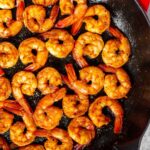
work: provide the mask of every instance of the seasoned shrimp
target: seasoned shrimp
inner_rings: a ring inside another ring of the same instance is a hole
[[[0,137],[0,149],[5,150],[10,150],[10,148],[7,142],[6,141],[3,137]]]
[[[50,54],[58,58],[63,58],[67,57],[68,54],[73,50],[74,46],[74,40],[73,38],[67,31],[58,29],[54,29],[49,32],[47,32],[41,35],[45,40],[49,39],[48,40],[46,43],[47,50],[51,53]]]
[[[63,28],[71,25],[77,22],[84,17],[85,14],[87,10],[88,6],[87,7],[87,2],[86,0],[67,0],[67,2],[63,0],[60,0],[60,7],[62,14],[70,14],[69,16],[63,19],[58,21],[55,26],[59,28]],[[76,8],[75,6],[74,8],[73,3],[75,1],[77,4]]]
[[[34,132],[35,135],[41,137],[46,137],[47,139],[47,140],[44,144],[45,149],[48,150],[72,150],[73,146],[73,142],[68,133],[68,132],[62,129],[57,128],[53,128],[55,129],[49,131],[47,130],[43,130],[45,129],[38,130]],[[61,144],[58,143],[60,140]]]
[[[45,43],[40,40],[36,38],[32,37],[33,38],[29,38],[25,40],[20,44],[19,48],[19,52],[20,58],[23,64],[28,65],[26,64],[31,64],[24,69],[30,71],[35,71],[44,66],[48,58],[48,52],[46,48]],[[36,54],[34,54],[34,51],[36,51]]]
[[[89,32],[87,32],[82,34],[78,37],[78,38],[75,43],[75,47],[73,51],[73,57],[79,66],[83,68],[84,67],[88,66],[88,64],[84,57],[82,56],[88,56],[93,59],[97,57],[100,53],[102,50],[104,46],[104,44],[103,40],[101,36],[97,34]]]
[[[3,134],[9,130],[13,122],[14,117],[15,116],[11,114],[0,108],[0,134]]]
[[[39,72],[37,76],[38,84],[38,88],[42,93],[44,95],[48,94],[53,93],[57,90],[59,85],[62,85],[62,79],[60,74],[55,68],[49,67],[47,67],[45,68]]]
[[[40,33],[45,32],[49,30],[53,27],[58,15],[59,11],[59,7],[57,5],[53,6],[53,7],[50,14],[49,18],[46,18],[46,11],[44,7],[39,5],[32,5],[28,6],[25,10],[23,15],[24,21],[25,26],[32,32],[35,33]]]
[[[95,131],[93,123],[86,117],[82,116],[83,117],[78,117],[73,119],[70,123],[68,127],[68,132],[70,136],[73,140],[79,144],[84,145],[89,144],[95,136]]]
[[[19,150],[45,150],[45,149],[42,145],[32,144],[24,147],[20,147]]]
[[[64,97],[66,93],[66,89],[65,88],[61,88],[63,89],[60,89],[54,93],[53,94],[49,94],[42,98],[39,102],[36,107],[36,109],[33,115],[36,125],[40,127],[45,129],[50,130],[54,128],[58,125],[60,120],[62,117],[63,113],[62,109],[59,108],[55,106],[53,106],[54,103],[58,101]]]
[[[110,27],[110,29],[109,30],[112,35],[118,39],[114,39],[107,41],[102,52],[102,58],[105,64],[112,67],[117,68],[118,68],[124,65],[129,59],[129,58],[131,51],[129,40],[121,33],[118,29]]]
[[[83,20],[84,23],[86,24],[85,29],[88,31],[95,33],[101,34],[106,30],[109,28],[110,24],[110,14],[109,12],[104,6],[100,5],[95,5],[90,7],[89,7],[87,11]],[[92,17],[97,16],[98,18],[97,20]]]
[[[3,9],[10,9],[15,8],[15,1],[17,0],[0,0],[0,8]]]
[[[11,92],[12,92],[10,83],[8,79],[4,77],[0,77],[0,101],[4,101],[5,100],[10,96]]]
[[[81,93],[87,95],[92,95],[96,94],[103,88],[104,82],[104,74],[102,70],[97,67],[92,66],[86,67],[80,70],[79,72],[80,80],[77,80],[77,78],[75,72],[75,71],[72,64],[68,64],[65,66],[69,81],[73,89],[80,95],[79,93]]]
[[[131,88],[131,84],[130,79],[127,73],[121,68],[116,69],[111,67],[109,67],[105,65],[99,65],[100,68],[106,72],[109,72],[114,74],[109,74],[105,76],[104,86],[104,90],[105,92],[110,98],[115,99],[120,99],[126,97],[127,94]],[[120,83],[118,86],[118,82]]]
[[[82,99],[77,95],[66,95],[63,99],[62,104],[64,112],[67,117],[72,118],[78,117],[84,115],[87,111],[89,106],[89,102],[88,98]]]
[[[21,72],[17,72],[13,77],[12,82],[12,87],[13,95],[16,100],[28,113],[32,113],[32,109],[31,108],[27,102],[23,94],[30,96],[33,96],[34,94],[34,92],[37,87],[37,80],[34,74],[30,72],[24,71],[19,71]]]
[[[104,115],[103,112],[102,113],[104,107],[109,107],[110,111],[111,110],[115,117],[114,126],[114,133],[118,134],[119,133],[120,133],[122,129],[123,119],[123,110],[121,106],[117,101],[106,96],[100,96],[102,97],[98,97],[91,105],[89,109],[89,116],[92,121],[93,121],[94,125],[98,127],[103,127],[101,126],[106,125],[110,122],[110,118]]]
[[[19,56],[19,55],[18,51],[14,45],[8,42],[4,42],[0,43],[0,67],[3,68],[8,68],[12,67],[17,63]]]
[[[16,20],[13,20],[12,15],[12,14],[11,10],[0,10],[0,38],[6,38],[14,36],[18,34],[22,28],[23,26],[23,20],[22,16],[24,9],[24,0],[17,0],[17,5]]]
[[[59,0],[32,0],[33,3],[39,5],[48,6],[53,5]]]

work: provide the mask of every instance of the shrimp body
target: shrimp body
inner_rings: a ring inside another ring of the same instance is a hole
[[[93,123],[86,117],[82,116],[83,117],[78,117],[73,119],[70,123],[68,127],[68,132],[70,136],[73,140],[79,144],[84,145],[89,144],[95,136],[95,131]]]
[[[101,68],[106,72],[112,73],[105,76],[104,86],[104,90],[109,97],[113,99],[120,99],[126,97],[127,94],[131,88],[131,84],[130,79],[128,75],[125,71],[125,70],[121,68],[117,68],[117,69],[103,65],[99,65],[100,67]],[[119,86],[118,84],[119,81]]]
[[[10,83],[8,79],[4,77],[0,77],[0,101],[4,101],[4,100],[8,99],[11,93],[12,92]]]
[[[23,27],[22,16],[24,8],[24,1],[22,0],[18,0],[17,3],[17,9],[16,16],[16,20],[13,20],[12,15],[12,14],[11,10],[5,10],[7,9],[1,10],[0,11],[0,37],[2,38],[6,38],[14,36],[18,34],[22,28]],[[4,24],[6,24],[6,28],[5,26]]]
[[[12,67],[17,63],[19,56],[18,50],[17,50],[15,46],[8,42],[4,42],[0,43],[0,67],[3,68],[8,68]]]
[[[54,68],[50,67],[47,67],[45,68],[39,72],[37,76],[38,84],[38,88],[42,93],[44,95],[48,94],[53,93],[57,90],[59,85],[62,85],[62,81],[60,73]]]
[[[110,122],[110,118],[106,117],[103,113],[102,111],[104,107],[109,107],[110,111],[111,110],[115,117],[114,126],[114,133],[118,134],[119,133],[121,132],[123,120],[123,110],[121,106],[117,101],[106,96],[100,96],[102,97],[98,97],[91,105],[89,109],[89,116],[92,121],[94,124],[96,126],[100,128],[101,127],[104,125],[106,125]]]
[[[89,106],[89,102],[88,98],[86,99],[87,98],[83,99],[79,98],[79,96],[77,95],[66,95],[63,99],[62,103],[64,112],[66,116],[70,117],[68,118],[73,118],[78,117],[84,115],[87,111]]]
[[[20,147],[19,150],[45,150],[45,148],[41,145],[32,144],[24,147]]]
[[[19,48],[19,52],[20,58],[23,64],[27,65],[27,64],[31,63],[30,65],[26,67],[26,70],[31,71],[35,71],[45,65],[46,62],[48,58],[48,52],[45,46],[44,42],[43,42],[40,40],[36,38],[32,37],[33,38],[29,38],[25,40],[20,44]],[[35,56],[32,51],[33,50],[35,50],[37,53]]]
[[[12,82],[12,87],[13,95],[17,102],[29,113],[33,112],[32,111],[32,110],[24,97],[24,94],[29,96],[33,96],[34,94],[34,92],[37,87],[37,80],[34,74],[30,72],[24,71],[19,71],[21,72],[17,72],[13,77]]]
[[[17,0],[0,0],[0,8],[3,9],[11,9],[15,7],[15,1]]]
[[[109,30],[112,35],[118,39],[114,39],[107,41],[102,52],[102,58],[105,64],[112,67],[117,68],[118,68],[124,65],[129,59],[129,58],[131,51],[129,40],[125,37],[124,36],[118,29],[114,28],[111,27]]]
[[[45,149],[48,150],[72,150],[73,146],[73,142],[69,135],[68,135],[67,131],[66,131],[62,129],[56,128],[55,128],[51,130],[50,131],[42,129],[40,130],[35,131],[35,135],[41,137],[46,137],[47,139],[47,140],[44,144]],[[61,141],[61,144],[58,144],[58,141]]]
[[[10,150],[10,148],[7,142],[6,141],[3,137],[0,137],[0,149],[5,150]]]
[[[14,117],[15,116],[11,114],[0,108],[0,134],[3,134],[9,130],[13,122]]]
[[[48,39],[48,41],[46,43],[47,50],[54,56],[58,58],[63,58],[67,57],[68,54],[73,50],[74,46],[74,40],[73,38],[67,31],[58,29],[54,29],[49,32],[47,32],[41,35],[44,39]],[[58,42],[60,41],[64,42],[61,44]]]
[[[88,32],[81,34],[78,38],[75,44],[75,48],[73,50],[73,57],[80,67],[83,67],[81,68],[88,66],[88,64],[83,56],[87,56],[91,58],[92,59],[96,58],[100,53],[102,50],[104,46],[104,43],[101,36],[97,34],[91,32]]]
[[[58,125],[61,118],[63,114],[63,111],[59,108],[55,106],[53,106],[54,102],[56,102],[63,98],[64,97],[66,93],[66,89],[65,88],[61,88],[63,89],[60,89],[54,93],[53,94],[49,94],[43,97],[39,102],[36,107],[36,109],[33,115],[36,125],[40,127],[45,129],[50,130],[54,128]]]
[[[32,0],[33,3],[38,5],[49,6],[54,4],[59,0]]]
[[[40,33],[45,32],[49,30],[53,27],[59,12],[59,7],[55,5],[52,9],[50,14],[49,18],[46,18],[46,11],[44,7],[39,5],[32,5],[28,6],[25,10],[23,14],[24,22],[25,25],[31,32],[36,33]]]
[[[84,21],[86,25],[85,28],[86,30],[91,32],[101,34],[106,30],[109,28],[110,24],[110,14],[109,12],[104,6],[100,5],[95,5],[90,7],[89,6],[88,10],[87,10],[83,20],[83,23]],[[92,17],[97,16],[98,18],[97,20]]]

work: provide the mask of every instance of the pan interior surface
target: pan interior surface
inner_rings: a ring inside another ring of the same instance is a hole
[[[134,1],[128,0],[89,0],[88,3],[89,5],[100,4],[104,5],[110,11],[111,15],[111,25],[118,27],[129,39],[132,49],[132,54],[128,63],[124,67],[130,75],[132,83],[132,89],[128,95],[127,99],[120,100],[124,108],[125,112],[123,130],[120,135],[115,135],[113,132],[113,123],[110,123],[109,125],[99,129],[96,129],[96,137],[84,150],[115,150],[119,149],[123,150],[127,146],[134,141],[139,139],[143,133],[145,129],[149,119],[150,113],[150,80],[149,76],[150,68],[150,28],[143,14],[140,9]],[[51,66],[55,68],[62,73],[65,73],[64,65],[67,63],[75,63],[70,54],[66,59],[58,59],[50,55],[47,64],[44,66]],[[24,27],[20,33],[16,36],[6,40],[13,43],[17,48],[24,39],[31,37],[37,37],[39,34],[33,34]],[[13,75],[17,72],[24,69],[26,67],[19,61],[16,66],[10,69],[5,69],[6,77],[11,80]],[[42,97],[41,93],[37,90],[33,97],[26,97],[34,110],[36,105],[41,98]],[[59,126],[64,129],[67,129],[67,126],[70,121],[71,120],[64,115]],[[99,57],[94,61],[88,61],[92,65],[96,65],[101,62],[101,58]],[[110,38],[107,32],[102,35],[105,42]],[[37,138],[34,143],[41,143],[45,140],[42,138]],[[26,7],[32,4],[31,0],[27,0],[26,3]],[[6,137],[10,143],[9,132],[3,135]],[[85,32],[84,27],[79,33]],[[15,120],[16,121],[21,119],[16,117]],[[0,39],[1,42],[7,39]],[[129,145],[128,150],[132,150]],[[91,100],[95,98],[92,96]],[[77,65],[74,66],[78,69]],[[58,106],[62,106],[59,103]],[[136,150],[135,146],[133,150]],[[77,35],[75,38],[79,37]],[[34,73],[37,74],[37,72]]]

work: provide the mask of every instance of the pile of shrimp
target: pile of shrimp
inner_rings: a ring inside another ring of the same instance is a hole
[[[119,134],[122,132],[124,116],[124,109],[120,100],[126,100],[131,87],[130,77],[123,67],[129,60],[131,52],[130,42],[126,36],[116,27],[111,26],[111,18],[109,10],[99,3],[88,7],[87,0],[32,0],[32,4],[26,7],[24,3],[28,0],[0,0],[0,38],[4,40],[0,44],[0,135],[0,147],[4,150],[8,150],[16,148],[20,150],[66,150],[79,149],[83,148],[92,142],[96,135],[96,129],[105,126],[113,125],[113,130],[114,134]],[[66,72],[61,72],[47,63],[52,56],[58,59],[65,59],[71,56],[75,63],[67,62],[64,67]],[[27,30],[35,35],[20,42],[19,46],[14,45],[13,43],[9,42],[9,38],[18,36],[22,31],[23,26]],[[34,96],[37,90],[40,92],[42,98],[38,102],[35,109],[31,108],[28,98]],[[66,129],[61,129],[59,125],[63,116],[71,119]],[[12,68],[19,69],[9,81],[6,69]],[[43,137],[47,140],[42,144],[36,144],[34,140],[38,137]],[[98,65],[91,65],[89,59],[94,60],[102,57],[103,63],[99,61]],[[112,36],[108,41],[104,42],[102,33],[107,32]],[[6,139],[2,136],[8,131],[12,143],[7,143]],[[24,66],[22,70],[17,68],[18,61],[21,61]],[[109,117],[103,111],[105,107],[109,108]],[[12,17],[12,9],[16,9],[16,18]],[[85,32],[81,34],[81,28],[85,23]],[[21,117],[20,121],[15,120],[16,115]],[[63,19],[57,20],[60,13]],[[66,27],[70,27],[71,31],[66,30]],[[62,106],[54,105],[60,102]],[[49,15],[46,14],[48,9],[50,9]],[[73,37],[77,34],[77,38]],[[71,94],[68,93],[71,89]]]

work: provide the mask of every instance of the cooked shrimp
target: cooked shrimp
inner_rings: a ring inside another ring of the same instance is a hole
[[[94,125],[100,128],[101,127],[104,125],[106,125],[110,122],[110,118],[104,115],[102,111],[104,107],[108,107],[112,112],[113,113],[115,118],[114,125],[114,133],[118,134],[119,133],[120,133],[122,129],[123,119],[123,110],[121,106],[117,101],[106,96],[100,96],[102,97],[98,97],[91,105],[89,109],[89,116],[92,121],[93,121]]]
[[[0,10],[0,38],[6,38],[14,36],[18,34],[22,28],[23,27],[23,23],[22,16],[24,9],[24,0],[17,0],[17,5],[16,20],[13,20],[12,15],[12,14],[11,10]]]
[[[19,52],[20,58],[23,64],[28,65],[26,64],[31,64],[24,69],[30,71],[35,71],[44,66],[48,58],[48,52],[46,48],[45,43],[40,40],[36,38],[32,37],[33,38],[29,38],[25,40],[20,44],[19,48]],[[35,56],[34,52],[35,50],[37,54]]]
[[[3,134],[9,130],[13,122],[14,117],[15,116],[11,114],[0,108],[0,134]]]
[[[129,41],[118,29],[114,28],[110,28],[109,30],[113,36],[117,38],[118,39],[114,39],[107,41],[102,52],[102,58],[105,64],[112,67],[117,68],[118,68],[124,65],[129,59],[130,53],[131,55],[131,50]]]
[[[70,136],[73,140],[79,144],[84,145],[89,144],[95,136],[95,131],[93,123],[86,117],[82,116],[83,117],[78,117],[73,119],[70,123],[68,127],[68,132]]]
[[[54,103],[58,101],[64,97],[66,93],[66,89],[65,88],[61,88],[63,89],[60,89],[54,93],[53,94],[49,94],[42,98],[39,102],[36,107],[36,109],[33,115],[36,125],[42,128],[49,130],[54,128],[58,125],[60,120],[61,120],[63,113],[62,109],[59,108],[55,106],[53,106]]]
[[[7,142],[6,141],[3,137],[0,137],[0,149],[5,150],[10,150],[10,148]]]
[[[24,147],[20,147],[19,150],[45,150],[45,149],[42,145],[32,144]]]
[[[35,137],[34,133],[36,130],[36,126],[32,117],[32,116],[25,112],[23,108],[22,110],[22,107],[18,108],[19,109],[14,109],[13,106],[8,106],[10,107],[5,108],[9,111],[13,113],[22,117],[23,122],[21,122],[19,121],[14,124],[10,127],[10,138],[13,143],[19,146],[24,146],[28,145],[34,141]]]
[[[69,135],[68,136],[68,132],[62,129],[57,128],[53,128],[55,129],[49,131],[47,130],[43,130],[45,129],[38,130],[34,132],[35,135],[41,137],[46,137],[47,139],[47,140],[44,144],[45,149],[48,150],[72,150],[73,146],[73,142]],[[60,140],[61,144],[58,143]]]
[[[15,0],[0,0],[0,8],[3,9],[10,9],[15,8]]]
[[[96,94],[103,88],[104,82],[104,74],[102,70],[97,67],[92,66],[86,67],[80,70],[79,72],[80,80],[77,80],[77,79],[74,68],[73,68],[72,64],[68,64],[65,66],[69,81],[73,89],[80,95],[80,93],[87,95],[92,95]]]
[[[113,99],[120,99],[126,97],[127,94],[131,88],[131,84],[130,79],[127,73],[121,68],[116,69],[111,67],[109,67],[105,65],[100,65],[98,66],[106,72],[109,72],[114,74],[109,74],[105,76],[104,86],[104,90],[109,97]],[[118,82],[120,83],[118,86]]]
[[[33,3],[39,5],[48,6],[53,5],[59,0],[32,0]]]
[[[48,39],[48,41],[46,43],[47,50],[51,53],[50,54],[58,58],[63,58],[67,57],[68,54],[73,50],[74,46],[74,40],[73,38],[67,31],[58,29],[54,29],[49,32],[47,32],[41,35],[45,40]],[[62,44],[60,43],[61,41],[62,43]]]
[[[84,17],[85,14],[87,10],[88,6],[87,7],[87,2],[86,0],[67,0],[67,2],[62,0],[60,2],[60,7],[62,14],[72,14],[67,17],[63,19],[58,21],[55,26],[59,28],[63,28],[71,25],[77,22]],[[73,1],[74,1],[78,4],[77,5],[75,8],[73,5]]]
[[[13,77],[12,82],[12,87],[13,95],[16,100],[28,113],[32,113],[32,109],[31,108],[27,102],[23,94],[30,96],[33,96],[34,94],[34,92],[37,87],[37,80],[34,74],[30,72],[24,71],[19,71],[21,72],[17,72]]]
[[[8,79],[4,77],[0,77],[0,101],[3,101],[7,99],[7,97],[8,99],[10,95],[12,90],[11,91],[11,86],[9,80]]]
[[[4,75],[5,73],[1,67],[0,70],[0,77]]]
[[[4,68],[8,68],[12,67],[17,63],[19,56],[19,55],[18,51],[14,45],[8,42],[4,42],[0,43],[0,67]]]
[[[66,95],[63,99],[62,104],[64,112],[67,117],[72,118],[78,117],[84,115],[87,111],[89,106],[89,102],[88,98],[82,99],[77,95]]]
[[[88,56],[93,59],[97,57],[100,53],[102,50],[104,46],[104,44],[103,40],[101,36],[97,34],[89,32],[88,32],[81,34],[76,41],[74,50],[73,51],[73,57],[79,66],[83,68],[84,67],[88,66],[88,64],[84,57],[82,56]]]
[[[48,94],[53,93],[57,90],[59,85],[62,85],[62,79],[60,74],[55,68],[49,67],[47,67],[45,68],[39,72],[37,76],[38,84],[38,88],[42,93],[44,95]]]
[[[39,5],[32,5],[28,6],[25,10],[23,15],[24,19],[24,23],[25,25],[31,32],[36,33],[40,33],[45,32],[49,30],[53,27],[58,15],[59,11],[59,7],[57,5],[53,6],[53,7],[50,14],[49,18],[46,18],[46,11],[44,7]]]
[[[89,7],[85,15],[83,22],[86,24],[85,29],[88,31],[95,33],[101,34],[106,30],[109,28],[110,24],[110,14],[109,12],[104,6],[100,5],[96,5]],[[97,16],[98,18],[97,20],[92,17]]]

